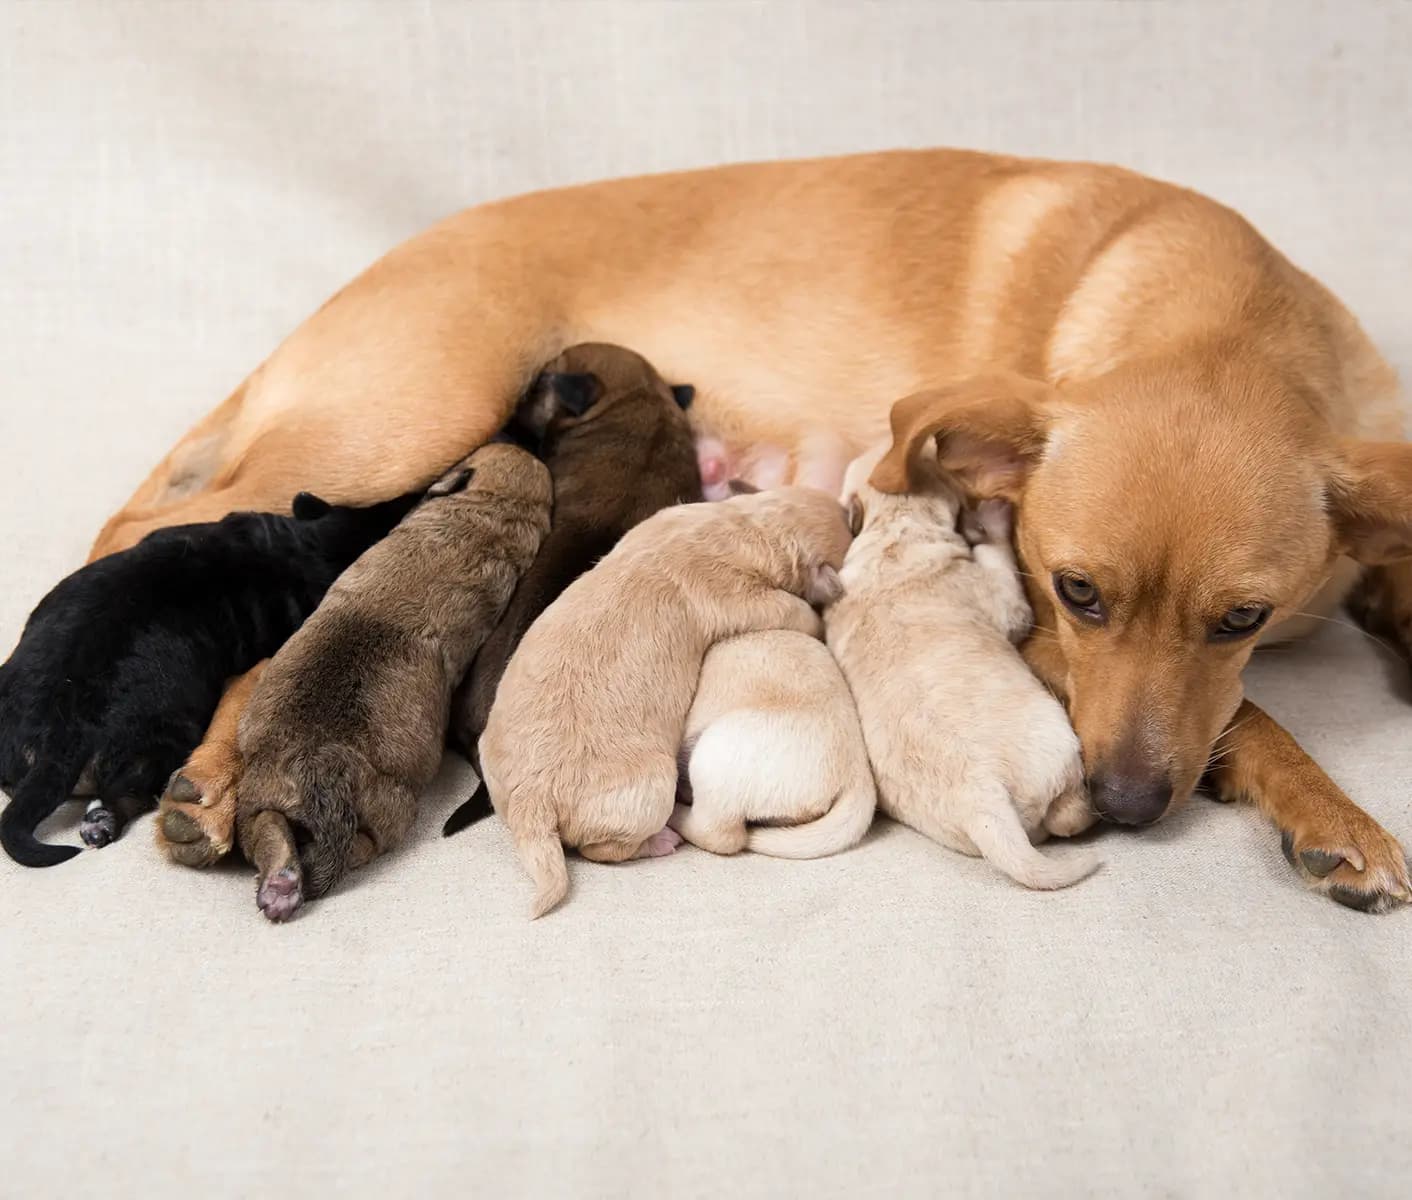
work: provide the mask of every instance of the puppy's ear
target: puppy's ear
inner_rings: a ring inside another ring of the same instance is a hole
[[[516,410],[514,423],[537,439],[543,439],[556,419],[565,416],[582,417],[602,395],[603,388],[600,380],[592,374],[544,371],[537,377]]]
[[[855,494],[850,496],[846,506],[846,519],[851,535],[857,537],[862,531],[865,518],[865,512],[863,504],[859,496]]]
[[[300,492],[294,498],[292,506],[292,512],[295,519],[305,521],[318,519],[331,511],[331,505],[313,493],[307,492]]]
[[[1331,476],[1326,491],[1328,506],[1341,550],[1363,564],[1376,565],[1412,557],[1412,444],[1395,442],[1367,442],[1348,439],[1341,444],[1340,461]]]
[[[732,496],[755,494],[759,493],[761,489],[743,479],[736,478],[728,481],[727,486]]]
[[[695,396],[695,389],[693,385],[683,384],[681,385],[672,385],[671,390],[674,399],[680,409],[688,410]]]
[[[458,467],[451,470],[428,488],[425,494],[427,498],[439,498],[451,495],[464,490],[473,476],[475,469],[468,467]]]
[[[891,410],[892,445],[873,472],[870,481],[880,491],[894,493],[920,489],[923,482],[923,461],[929,441],[936,438],[938,466],[955,473],[974,494],[1016,499],[1033,464],[1043,452],[1047,437],[1047,403],[1053,395],[1048,386],[1010,373],[978,377],[955,386],[920,392],[898,401]]]

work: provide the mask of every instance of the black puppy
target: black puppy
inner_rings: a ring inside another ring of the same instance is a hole
[[[166,781],[200,742],[229,678],[240,675],[279,649],[314,609],[335,578],[414,506],[420,493],[364,508],[333,507],[305,492],[294,499],[293,516],[236,512],[217,522],[160,529],[129,549],[85,566],[59,583],[32,612],[16,650],[0,670],[0,785],[14,797],[0,818],[0,843],[13,860],[27,866],[54,866],[80,852],[75,848],[38,842],[35,828],[80,786],[94,795],[79,832],[89,846],[106,846],[132,817],[151,806]]]
[[[551,530],[494,631],[482,646],[453,702],[450,738],[478,768],[476,746],[507,663],[528,627],[565,588],[606,554],[629,529],[666,506],[703,499],[694,439],[684,412],[694,395],[690,386],[669,387],[646,360],[628,349],[606,344],[585,343],[571,348],[547,365],[517,410],[513,424],[536,440],[555,485]],[[445,822],[444,834],[448,836],[492,812],[484,785]]]

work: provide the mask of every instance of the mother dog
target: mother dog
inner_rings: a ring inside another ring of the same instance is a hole
[[[1353,907],[1379,911],[1409,898],[1408,866],[1398,842],[1348,799],[1274,721],[1241,696],[1240,672],[1260,636],[1298,633],[1301,613],[1328,614],[1368,568],[1362,586],[1367,618],[1412,647],[1412,446],[1402,444],[1395,378],[1350,314],[1318,283],[1289,263],[1238,215],[1196,194],[1108,166],[1030,161],[954,151],[923,151],[738,166],[542,192],[465,211],[401,246],[331,299],[172,451],[98,537],[95,555],[126,547],[155,527],[279,505],[303,488],[339,503],[364,503],[424,486],[503,424],[535,366],[581,340],[625,343],[697,389],[694,424],[739,474],[768,459],[815,479],[885,432],[894,399],[927,388],[896,407],[894,449],[874,479],[885,490],[905,487],[909,464],[930,440],[977,492],[1021,501],[1017,538],[1040,630],[1028,645],[1033,666],[1067,701],[1083,746],[1095,808],[1114,822],[1156,821],[1206,774],[1219,797],[1253,802],[1279,826],[1289,860],[1310,885]]]

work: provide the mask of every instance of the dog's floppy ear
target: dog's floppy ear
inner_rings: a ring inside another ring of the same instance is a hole
[[[472,467],[458,467],[451,470],[427,489],[426,494],[427,498],[439,498],[447,496],[463,491],[475,473]]]
[[[1002,373],[978,377],[960,384],[916,393],[896,402],[891,410],[892,445],[873,472],[869,482],[881,492],[896,493],[918,489],[923,483],[922,466],[929,440],[937,439],[937,465],[956,474],[969,489],[979,496],[1016,499],[1031,466],[1043,451],[1047,435],[1046,402],[1052,394],[1047,385],[1016,375]]]
[[[693,385],[687,384],[672,385],[671,390],[674,399],[680,409],[687,410],[694,399],[695,389]]]
[[[300,492],[294,498],[292,506],[293,516],[298,520],[305,521],[318,519],[331,511],[332,505],[311,492]]]
[[[1375,565],[1412,557],[1412,444],[1396,442],[1368,442],[1349,439],[1342,444],[1341,460],[1328,482],[1326,496],[1342,552],[1364,564]]]

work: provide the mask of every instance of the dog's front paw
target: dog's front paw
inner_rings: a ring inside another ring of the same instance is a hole
[[[1412,889],[1408,861],[1398,841],[1362,811],[1354,808],[1318,822],[1310,821],[1293,830],[1282,830],[1282,848],[1286,858],[1312,887],[1341,904],[1364,912],[1381,913],[1412,900]]]
[[[160,846],[173,862],[195,868],[210,866],[228,853],[233,846],[236,802],[236,778],[222,772],[207,774],[199,771],[191,762],[173,776],[161,801],[157,827],[157,838]]]

